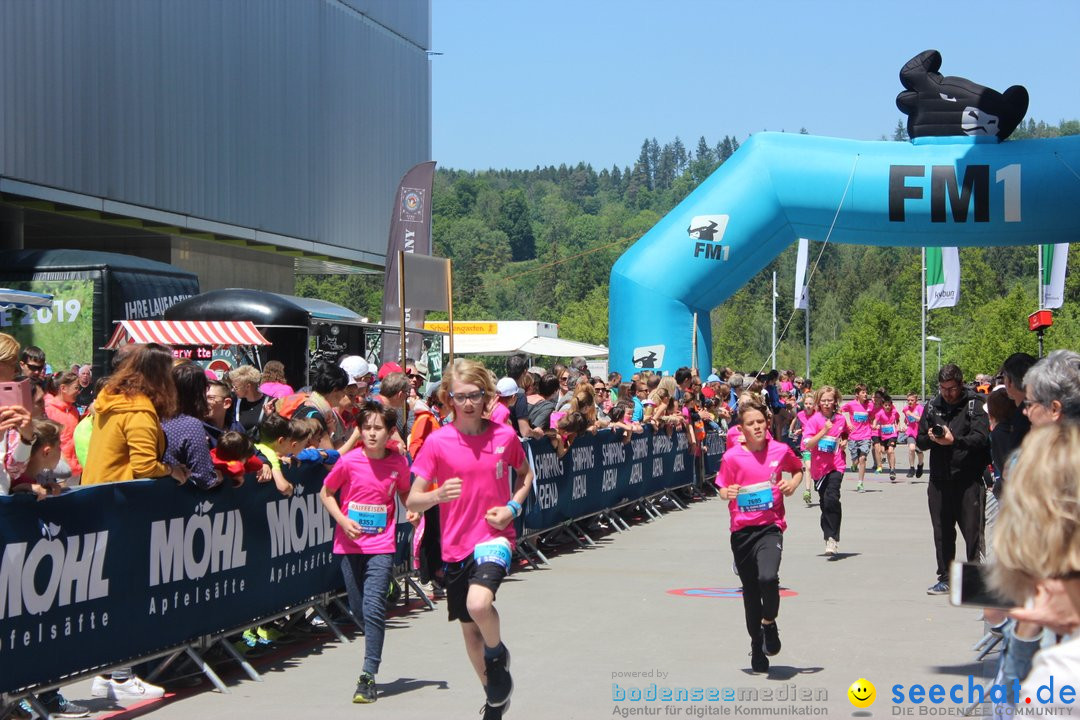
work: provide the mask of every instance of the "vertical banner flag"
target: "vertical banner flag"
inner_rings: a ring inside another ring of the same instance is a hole
[[[959,298],[960,282],[960,270],[958,252],[958,247],[927,247],[926,252],[926,273],[927,309],[945,308],[955,306]]]
[[[1069,244],[1064,243],[1050,245],[1046,244],[1039,246],[1042,254],[1042,275],[1040,279],[1041,293],[1041,309],[1056,309],[1062,307],[1063,301],[1065,278]]]
[[[798,244],[794,299],[794,310],[804,310],[808,309],[808,289],[806,283],[806,275],[807,269],[809,248],[807,239],[799,237]]]
[[[398,276],[398,251],[419,255],[431,255],[431,219],[430,208],[435,161],[428,161],[415,166],[403,176],[395,195],[387,248],[382,323],[398,326],[400,320]],[[381,353],[381,361],[400,361],[400,339],[389,333],[384,335]],[[424,311],[410,308],[405,304],[406,328],[423,328]],[[409,338],[407,344],[407,356],[415,359],[421,356],[421,335],[414,335]]]

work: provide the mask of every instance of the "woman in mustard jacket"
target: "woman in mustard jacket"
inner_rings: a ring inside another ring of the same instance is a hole
[[[173,358],[169,348],[156,342],[136,347],[128,354],[96,398],[90,445],[86,464],[83,470],[83,485],[171,476],[181,483],[187,480],[188,470],[182,465],[171,466],[160,461],[165,449],[165,437],[160,420],[173,416],[176,406],[176,390],[171,373]]]

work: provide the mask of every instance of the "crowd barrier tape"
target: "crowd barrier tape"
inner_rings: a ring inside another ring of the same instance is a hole
[[[208,492],[166,479],[86,486],[40,502],[24,494],[0,498],[0,693],[13,694],[89,671],[141,659],[273,616],[343,588],[340,566],[332,554],[334,523],[318,497],[326,471],[320,465],[302,465],[284,470],[295,490],[285,498],[270,484],[256,484],[251,477],[240,489],[227,485]],[[530,535],[695,481],[695,464],[685,433],[647,430],[624,444],[619,433],[608,431],[580,437],[562,459],[546,439],[525,442],[535,471],[534,486],[519,522],[520,535]],[[411,569],[411,525],[398,522],[395,564],[398,574]],[[708,476],[719,463],[719,434],[706,436],[704,462]]]
[[[695,461],[689,450],[689,439],[684,431],[667,432],[646,426],[644,432],[631,435],[630,442],[624,442],[624,431],[603,430],[597,433],[578,436],[567,452],[560,458],[548,438],[532,439],[524,443],[534,471],[533,488],[524,506],[519,534],[528,536],[675,488],[690,485],[695,481]],[[719,432],[706,433],[704,447],[706,476],[718,472],[722,446]]]
[[[325,471],[321,466],[303,466],[285,471],[295,490],[285,498],[270,484],[247,482],[241,488],[223,487],[206,493],[189,484],[178,487],[171,478],[88,486],[39,502],[27,495],[0,498],[0,667],[0,693],[50,683],[79,672],[139,658],[266,617],[343,586],[339,563],[332,557],[333,521],[318,497]]]

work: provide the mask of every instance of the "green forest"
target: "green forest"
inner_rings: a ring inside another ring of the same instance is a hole
[[[559,323],[559,337],[606,345],[608,336],[608,277],[614,260],[739,148],[737,139],[726,135],[714,144],[703,136],[689,148],[679,137],[663,144],[646,138],[632,164],[597,170],[585,163],[520,170],[465,171],[439,168],[435,178],[432,203],[434,253],[453,260],[455,320],[538,320]],[[817,384],[834,384],[848,392],[858,382],[884,386],[898,395],[918,387],[920,376],[920,250],[832,244],[811,243],[811,264],[821,251],[820,263],[810,285],[811,323],[811,374]],[[927,333],[941,338],[941,361],[959,363],[968,378],[979,372],[995,372],[1003,358],[1015,351],[1037,352],[1037,337],[1027,329],[1026,317],[1037,308],[1037,251],[1035,247],[960,248],[961,294],[957,307],[929,311]],[[805,371],[804,313],[792,312],[796,248],[794,244],[711,314],[714,365],[755,371],[768,364],[771,340],[771,290],[773,270],[778,274],[778,335],[791,319],[777,353],[777,367]],[[375,319],[381,314],[382,275],[298,276],[296,294],[334,301]],[[1054,312],[1054,326],[1045,333],[1044,349],[1080,348],[1080,272],[1068,273],[1064,307]],[[1079,120],[1063,121],[1056,125],[1030,120],[1015,131],[1011,140],[1080,134]],[[937,369],[937,343],[927,343],[927,370],[930,378]],[[904,124],[899,120],[895,129],[880,139],[907,140]],[[1069,254],[1070,270],[1080,264],[1080,244],[1072,245]]]

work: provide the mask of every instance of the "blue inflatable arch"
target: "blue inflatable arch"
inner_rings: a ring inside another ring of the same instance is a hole
[[[646,366],[668,372],[691,363],[693,316],[697,312],[697,366],[711,367],[710,311],[730,296],[800,236],[823,242],[836,218],[829,242],[890,246],[985,246],[1072,242],[1080,239],[1080,137],[999,142],[996,137],[920,137],[911,142],[871,142],[777,133],[753,135],[732,157],[618,259],[610,275],[610,367],[626,376]]]

